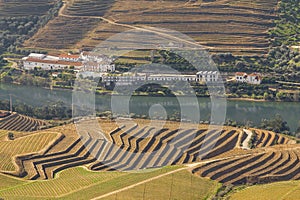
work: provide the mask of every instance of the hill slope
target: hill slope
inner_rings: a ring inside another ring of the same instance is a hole
[[[79,0],[69,1],[60,14],[60,17],[56,19],[46,27],[38,34],[25,44],[29,47],[34,47],[54,49],[58,47],[67,49],[78,48],[87,48],[91,49],[101,42],[113,34],[127,30],[131,27],[141,27],[148,28],[152,27],[165,28],[178,31],[188,35],[201,44],[205,46],[213,52],[231,52],[238,55],[260,55],[266,53],[268,46],[268,29],[273,28],[273,20],[276,19],[275,9],[277,5],[277,0],[257,0],[253,1],[245,0],[238,1],[230,0],[215,1],[204,3],[188,3],[185,1],[153,1],[117,0],[113,1]],[[75,24],[79,18],[86,20],[89,19],[105,19],[95,24],[82,27],[75,26],[66,32],[63,25],[57,22],[64,21],[64,24]],[[67,34],[76,35],[76,40],[70,38]],[[56,38],[55,35],[60,35],[65,37]]]
[[[34,15],[41,16],[46,14],[48,10],[52,7],[55,1],[56,0],[0,0],[0,17],[16,17]]]
[[[16,113],[11,113],[10,115],[4,118],[0,118],[0,129],[6,130],[21,131],[33,131],[38,129],[42,126],[46,125],[46,122],[44,121],[32,118]]]

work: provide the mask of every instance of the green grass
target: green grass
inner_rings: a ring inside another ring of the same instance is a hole
[[[298,200],[300,196],[300,181],[288,181],[286,182],[279,182],[268,184],[251,186],[236,192],[230,196],[230,200],[279,200],[277,199],[286,200]]]

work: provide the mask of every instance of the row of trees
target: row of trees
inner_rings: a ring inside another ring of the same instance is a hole
[[[299,127],[295,132],[291,132],[290,128],[281,116],[282,115],[277,114],[276,115],[272,117],[269,119],[262,119],[260,123],[261,124],[256,125],[252,124],[254,123],[250,121],[244,122],[240,122],[229,119],[227,119],[225,125],[236,127],[247,127],[258,128],[284,134],[294,136],[300,136],[300,121],[299,123]],[[251,138],[253,146],[255,143],[255,133],[252,139]]]
[[[59,102],[50,103],[50,104],[39,107],[40,106],[32,106],[25,104],[21,102],[16,102],[13,106],[13,111],[29,116],[41,119],[49,120],[54,119],[70,119],[72,116],[72,112],[71,107],[67,106],[64,102],[58,101]],[[0,109],[3,110],[9,110],[9,101],[5,100],[1,100],[3,101],[0,101]]]

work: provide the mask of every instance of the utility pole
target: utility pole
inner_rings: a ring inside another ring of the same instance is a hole
[[[12,98],[11,94],[9,94],[10,100],[10,112],[12,112]]]
[[[172,175],[171,184],[171,186],[169,196],[169,200],[171,200],[173,187],[174,176],[174,172]]]
[[[145,200],[146,187],[146,182],[144,185],[143,198],[143,200]]]

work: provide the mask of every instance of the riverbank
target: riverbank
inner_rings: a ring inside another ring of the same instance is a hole
[[[299,102],[282,102],[260,101],[250,99],[229,98],[227,102],[226,114],[226,118],[234,121],[245,122],[249,121],[256,125],[259,125],[263,119],[269,119],[273,117],[277,114],[281,115],[283,119],[288,122],[289,126],[293,132],[298,128],[298,124],[300,119],[300,106]],[[60,102],[63,102],[64,110],[71,109],[73,100],[72,96],[73,94],[72,90],[66,89],[55,89],[51,90],[40,87],[9,84],[2,83],[0,86],[0,100],[4,102],[5,109],[9,109],[10,94],[11,94],[13,106],[22,105],[27,105],[36,108],[41,108],[46,105],[60,105]],[[135,113],[140,116],[148,116],[152,106],[159,104],[163,107],[169,116],[180,116],[181,110],[190,111],[192,112],[195,108],[195,106],[190,99],[195,97],[180,97],[181,101],[179,103],[178,98],[162,96],[134,96],[130,98],[129,107],[130,113]],[[210,98],[206,97],[197,97],[202,122],[203,121],[211,121],[211,111],[212,102]],[[112,110],[111,95],[105,94],[107,95],[95,95],[95,108],[98,113]],[[124,106],[124,102],[119,101],[116,106]]]
[[[226,97],[226,100],[233,101],[237,101],[256,102],[293,102],[297,103],[297,101],[291,101],[275,100],[257,99],[246,97]],[[192,95],[177,94],[171,95],[165,95],[161,93],[158,90],[158,92],[154,94],[142,93],[136,94],[138,93],[134,93],[130,96],[141,97],[196,97]],[[29,87],[35,87],[45,89],[51,91],[68,91],[72,92],[74,88],[70,87],[64,87],[54,86],[50,87],[32,86],[26,86]],[[109,97],[113,95],[119,95],[110,90],[96,90],[95,94],[98,96],[105,96]],[[210,98],[210,96],[208,95],[196,95],[197,98]],[[6,84],[4,83],[2,84],[9,85],[23,86],[19,83],[15,82],[11,84]],[[120,96],[123,96],[123,94],[120,94]]]

